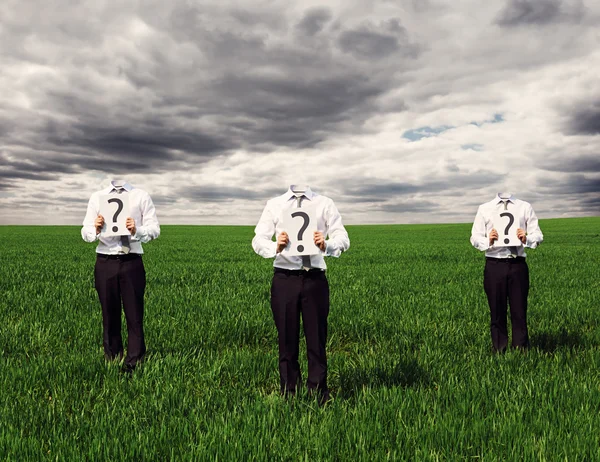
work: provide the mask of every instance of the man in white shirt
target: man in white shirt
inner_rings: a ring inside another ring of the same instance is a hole
[[[321,403],[328,401],[326,345],[329,307],[329,285],[325,274],[326,266],[323,256],[338,257],[349,248],[350,242],[338,210],[330,198],[316,194],[307,186],[292,185],[286,193],[268,201],[255,230],[252,246],[256,253],[265,258],[275,258],[271,294],[271,307],[278,334],[279,354],[280,390],[283,395],[294,395],[302,379],[298,361],[300,317],[301,315],[307,346],[308,370],[307,387],[310,393],[316,393]],[[288,209],[310,206],[316,211],[317,229],[313,237],[315,245],[321,250],[319,254],[307,256],[287,256],[282,253],[290,241],[283,222],[282,213]],[[277,241],[271,240],[275,234]]]
[[[494,352],[504,352],[508,344],[507,319],[507,306],[510,305],[510,310],[512,329],[512,348],[526,349],[529,345],[527,322],[527,302],[529,287],[529,274],[524,247],[535,249],[544,239],[538,224],[538,220],[532,207],[529,203],[515,198],[511,193],[498,193],[494,199],[480,206],[475,217],[470,240],[473,246],[480,251],[485,251],[486,263],[484,274],[484,287],[490,308],[492,348]],[[494,218],[503,213],[512,214],[516,228],[513,232],[517,235],[520,245],[507,247],[498,245],[499,233],[494,227]]]
[[[154,205],[148,193],[132,186],[123,180],[112,180],[110,186],[100,191],[93,193],[89,201],[81,232],[82,238],[87,242],[98,242],[95,269],[95,286],[101,303],[103,322],[103,343],[106,360],[120,359],[123,355],[123,345],[121,333],[121,301],[125,313],[128,335],[128,349],[122,371],[130,374],[143,358],[146,351],[143,328],[144,296],[146,282],[145,271],[142,259],[143,252],[141,243],[145,243],[160,236],[160,229]],[[128,194],[130,207],[126,224],[131,236],[119,236],[107,237],[100,234],[105,222],[104,218],[100,213],[100,196],[107,194]]]

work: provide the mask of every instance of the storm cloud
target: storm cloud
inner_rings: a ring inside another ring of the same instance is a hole
[[[576,21],[582,18],[583,12],[583,4],[577,0],[508,0],[504,8],[497,19],[498,25],[509,27],[523,25],[545,25],[557,22],[566,21]]]
[[[349,1],[338,5],[274,0],[189,2],[180,0],[50,2],[5,0],[0,9],[0,222],[80,223],[88,196],[117,175],[150,192],[165,223],[217,223],[248,224],[256,221],[266,200],[284,192],[291,183],[309,183],[314,190],[334,198],[348,223],[472,220],[474,206],[500,189],[512,188],[516,194],[534,198],[540,216],[597,214],[600,137],[600,108],[596,83],[600,59],[597,31],[600,4],[575,0],[507,0],[499,4],[439,1]],[[551,200],[553,187],[573,206],[558,213]]]

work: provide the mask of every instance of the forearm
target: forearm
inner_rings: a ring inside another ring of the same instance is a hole
[[[325,252],[325,256],[339,257],[342,253],[348,250],[350,246],[350,242],[347,233],[343,232],[333,236],[329,236],[329,239],[325,241],[326,247]]]
[[[99,239],[99,235],[96,233],[96,229],[93,225],[91,226],[86,226],[82,227],[81,231],[81,235],[84,241],[89,243],[97,241]]]
[[[472,235],[470,239],[470,241],[474,248],[478,249],[476,250],[484,251],[488,250],[491,246],[488,237],[484,235]]]
[[[160,226],[157,224],[152,224],[148,225],[136,227],[136,232],[132,237],[132,241],[138,241],[142,243],[146,243],[159,237],[160,233]]]
[[[260,256],[264,258],[275,258],[277,251],[277,243],[270,239],[265,237],[259,236],[255,236],[252,241],[252,246],[254,251]]]
[[[543,236],[541,232],[533,232],[535,233],[528,234],[526,240],[525,247],[532,248],[530,249],[535,249],[539,244],[543,242]]]

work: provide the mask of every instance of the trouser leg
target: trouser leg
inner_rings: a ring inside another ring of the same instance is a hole
[[[487,297],[490,310],[490,328],[493,350],[497,352],[501,352],[505,351],[508,344],[507,319],[507,284],[509,264],[502,262],[495,262],[487,259],[484,274],[484,287]]]
[[[308,366],[307,389],[312,390],[318,390],[322,395],[328,396],[326,347],[327,337],[327,322],[329,311],[329,288],[327,279],[324,272],[308,273],[303,279],[303,285],[301,298],[303,326],[306,339]]]
[[[281,392],[293,394],[301,381],[301,374],[298,360],[299,350],[300,299],[300,293],[302,285],[302,276],[274,273],[271,288],[271,305],[273,316],[278,333],[279,359],[280,387]]]
[[[119,278],[121,293],[126,320],[128,334],[127,347],[127,355],[125,360],[125,364],[134,366],[143,359],[146,352],[143,324],[144,308],[144,297],[146,282],[145,270],[143,265],[142,256],[131,260],[122,261],[120,269]]]
[[[123,355],[123,346],[121,332],[121,304],[119,280],[119,262],[114,260],[108,260],[98,255],[96,262],[94,271],[95,277],[95,287],[98,294],[102,309],[103,329],[103,344],[105,357],[110,360]]]
[[[512,346],[519,348],[527,348],[529,344],[527,321],[527,306],[529,287],[529,273],[526,261],[511,264],[508,277],[508,297],[510,308],[512,331]]]

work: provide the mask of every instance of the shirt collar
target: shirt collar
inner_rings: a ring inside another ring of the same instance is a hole
[[[513,194],[509,192],[498,192],[493,202],[497,204],[506,201],[513,203],[515,202],[515,198]]]
[[[287,197],[289,201],[290,199],[298,197],[296,192],[294,192],[294,190],[299,191],[297,190],[302,190],[304,191],[301,195],[306,197],[307,199],[312,200],[315,195],[311,189],[308,185],[290,185],[290,186],[286,194],[286,198]]]
[[[123,189],[128,192],[130,192],[133,188],[133,186],[124,180],[117,179],[110,181],[109,191]]]

